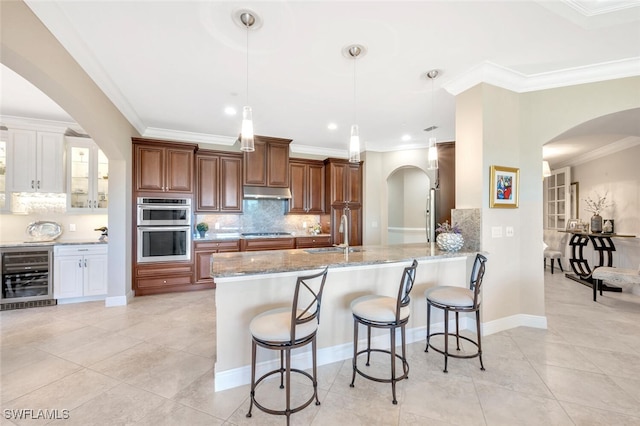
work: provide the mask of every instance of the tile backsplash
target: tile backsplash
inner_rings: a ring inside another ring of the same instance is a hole
[[[195,217],[196,223],[204,222],[209,225],[209,233],[218,232],[236,232],[240,233],[261,232],[289,232],[299,235],[305,235],[314,223],[321,223],[324,232],[329,229],[329,215],[286,215],[287,201],[282,200],[262,199],[256,200],[243,200],[243,214],[215,215],[206,215],[200,214]],[[215,228],[218,223],[218,229]]]

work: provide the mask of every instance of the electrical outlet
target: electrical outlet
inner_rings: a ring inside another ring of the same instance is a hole
[[[305,230],[307,227],[307,222],[303,222],[302,225],[302,226]]]
[[[506,238],[507,237],[513,237],[514,235],[514,227],[510,226],[507,226],[505,229]]]
[[[76,224],[69,224],[69,231],[71,232],[75,232],[76,230]]]
[[[216,222],[214,226],[215,229],[218,230],[220,229],[220,225],[219,222]]]

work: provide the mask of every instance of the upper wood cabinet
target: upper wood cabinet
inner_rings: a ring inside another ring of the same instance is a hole
[[[199,150],[196,155],[196,213],[242,213],[242,155],[206,150]]]
[[[455,208],[455,142],[445,142],[443,143],[438,143],[438,161],[439,165],[438,174],[438,185],[436,209],[436,223],[443,223],[447,221],[452,224],[451,214],[451,210]]]
[[[7,150],[7,164],[10,170],[7,180],[7,188],[9,192],[29,192],[60,193],[65,192],[64,143],[64,135],[60,133],[45,132],[16,129],[10,129]]]
[[[289,172],[291,196],[288,213],[292,214],[321,214],[325,213],[325,167],[322,161],[313,160],[291,159],[289,165]]]
[[[327,208],[332,205],[338,203],[344,203],[352,205],[361,205],[362,201],[362,162],[352,163],[347,160],[330,158],[324,161],[325,166],[326,184],[326,196]]]
[[[194,154],[198,146],[194,144],[172,143],[156,140],[132,138],[134,145],[134,168],[135,190],[141,192],[166,192],[193,193],[193,184]]]
[[[255,148],[254,152],[244,152],[244,177],[243,181],[244,185],[258,186],[279,187],[285,188],[289,187],[289,146],[292,140],[286,139],[275,138],[260,136],[255,136],[254,144]]]

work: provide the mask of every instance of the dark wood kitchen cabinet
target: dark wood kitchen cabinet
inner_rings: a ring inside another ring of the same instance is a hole
[[[239,240],[211,240],[207,241],[194,241],[195,277],[195,284],[206,284],[215,286],[214,280],[210,277],[211,261],[211,256],[213,253],[232,252],[238,252],[240,247]]]
[[[196,166],[196,213],[242,213],[242,155],[208,150],[199,150],[195,156]]]
[[[244,177],[243,181],[244,185],[258,186],[277,187],[285,188],[289,187],[289,146],[292,140],[260,136],[255,136],[254,142],[255,152],[244,152]]]
[[[151,193],[193,193],[194,169],[194,154],[197,149],[197,144],[174,143],[158,140],[132,138],[134,150],[134,179],[136,192]]]
[[[362,179],[362,162],[352,163],[347,160],[330,158],[324,161],[326,182],[326,204],[330,214],[331,233],[333,244],[342,244],[343,234],[339,232],[340,221],[343,214],[347,216],[349,223],[349,246],[362,245],[362,196],[363,192]]]
[[[288,205],[288,213],[293,214],[325,214],[325,167],[323,161],[313,160],[290,159],[289,166],[291,198]]]
[[[135,296],[192,290],[207,288],[212,288],[212,284],[206,285],[197,285],[193,284],[193,262],[159,262],[157,263],[136,264],[134,274],[134,286]]]
[[[296,237],[296,248],[300,249],[303,248],[310,248],[331,247],[331,235],[314,235],[312,236]]]
[[[437,193],[436,216],[436,223],[444,223],[445,220],[452,224],[451,215],[451,210],[455,208],[455,142],[446,142],[444,143],[438,143],[438,153],[439,161],[438,178],[439,184]]]

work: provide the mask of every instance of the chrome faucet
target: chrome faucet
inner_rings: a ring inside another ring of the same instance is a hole
[[[345,247],[345,252],[348,252],[349,248],[349,232],[348,219],[346,214],[342,214],[339,228],[339,232],[343,232],[343,244],[339,245]]]

